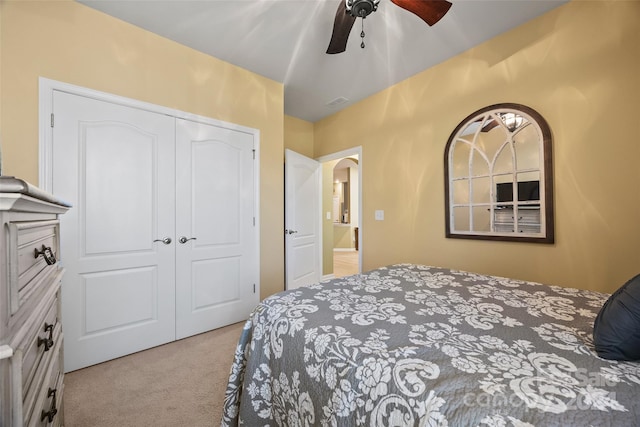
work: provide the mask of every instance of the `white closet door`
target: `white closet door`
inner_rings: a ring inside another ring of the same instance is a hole
[[[189,336],[246,319],[258,302],[257,284],[258,280],[257,228],[255,224],[254,153],[253,135],[241,131],[176,119],[176,164],[177,170],[176,227],[176,334],[178,339]]]
[[[175,339],[175,240],[175,166],[174,162],[175,132],[174,118],[163,115],[56,91],[53,97],[55,120],[53,132],[53,193],[73,204],[73,208],[61,218],[61,261],[67,272],[63,279],[62,312],[65,338],[64,355],[65,370],[70,371],[171,341]],[[173,239],[166,244],[158,240],[166,237]]]

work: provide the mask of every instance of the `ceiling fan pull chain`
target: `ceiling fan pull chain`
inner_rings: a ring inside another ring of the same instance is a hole
[[[364,21],[365,17],[362,17],[362,28],[360,36],[361,36],[362,40],[360,47],[364,49],[365,47],[364,39],[365,35],[364,28]]]

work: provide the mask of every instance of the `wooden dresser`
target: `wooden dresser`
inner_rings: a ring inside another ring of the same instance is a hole
[[[0,426],[63,426],[63,368],[62,345],[63,339],[60,310],[60,286],[63,270],[59,265],[59,227],[58,216],[69,209],[69,205],[49,194],[21,180],[12,177],[0,176],[0,220],[2,224],[2,235],[0,239]]]
[[[541,233],[541,224],[540,207],[518,206],[518,232],[523,233]],[[505,232],[510,233],[515,232],[514,210],[512,207],[494,210],[494,231],[499,232]]]

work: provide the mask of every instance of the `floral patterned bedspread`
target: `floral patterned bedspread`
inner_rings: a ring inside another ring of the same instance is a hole
[[[246,324],[238,344],[225,398],[222,425],[271,426],[563,426],[640,426],[640,363],[607,361],[596,356],[592,340],[593,321],[609,295],[600,293],[425,266],[401,264],[276,294],[262,301]]]

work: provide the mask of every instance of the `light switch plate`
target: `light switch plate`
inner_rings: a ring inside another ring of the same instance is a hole
[[[375,213],[375,220],[381,221],[384,220],[384,211],[382,210],[376,210]]]

